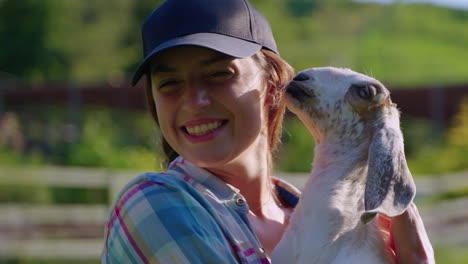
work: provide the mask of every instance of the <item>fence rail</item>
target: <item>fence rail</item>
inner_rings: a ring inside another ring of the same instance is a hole
[[[102,246],[103,230],[108,211],[108,205],[87,204],[47,205],[19,204],[9,202],[0,204],[0,259],[23,257],[41,259],[98,259]],[[437,197],[444,193],[468,189],[468,173],[463,173],[433,177],[415,178],[418,191],[416,202],[424,221],[433,245],[458,246],[468,245],[468,211],[465,207],[468,203],[468,197],[461,197],[456,199],[435,201],[431,197]],[[63,187],[98,188],[104,188],[109,190],[111,201],[126,182],[138,174],[134,171],[119,171],[100,169],[45,167],[47,168],[0,168],[0,186],[25,185]],[[308,174],[279,173],[278,176],[285,179],[300,188],[304,185]]]
[[[112,200],[118,192],[131,178],[136,176],[139,172],[127,170],[92,169],[88,168],[70,168],[54,167],[29,168],[0,168],[0,185],[31,185],[38,186],[61,187],[71,187],[88,188],[92,189],[97,188],[105,188],[109,190],[109,200]]]

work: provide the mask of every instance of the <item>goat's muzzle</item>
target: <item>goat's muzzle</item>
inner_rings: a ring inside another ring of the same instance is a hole
[[[316,97],[316,96],[312,89],[306,87],[304,83],[301,81],[293,81],[289,83],[289,85],[285,88],[287,88],[286,92],[292,97],[297,100],[301,101],[308,98]]]

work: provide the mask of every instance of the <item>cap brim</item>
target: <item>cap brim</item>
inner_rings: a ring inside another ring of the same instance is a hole
[[[208,48],[236,58],[243,58],[251,56],[258,52],[262,47],[260,44],[224,35],[213,33],[197,33],[172,39],[159,45],[148,54],[140,64],[134,74],[132,80],[132,85],[134,86],[146,72],[150,59],[158,53],[167,49],[178,46],[190,45]]]

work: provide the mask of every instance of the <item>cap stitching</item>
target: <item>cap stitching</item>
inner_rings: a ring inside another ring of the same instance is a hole
[[[247,11],[249,18],[249,28],[251,40],[255,42],[256,43],[258,43],[258,41],[255,34],[253,27],[254,27],[253,22],[253,20],[252,22],[254,16],[252,15],[251,10],[249,7],[249,5],[246,0],[243,0],[243,2],[247,10]]]

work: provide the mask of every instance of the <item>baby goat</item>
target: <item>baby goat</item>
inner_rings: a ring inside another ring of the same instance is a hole
[[[299,117],[312,134],[316,142],[313,170],[304,188],[302,197],[293,214],[281,241],[275,249],[271,261],[278,264],[291,263],[389,263],[388,255],[384,251],[383,240],[378,230],[376,221],[370,222],[378,213],[393,217],[402,214],[413,200],[415,193],[415,186],[405,160],[403,138],[399,124],[399,111],[391,101],[388,90],[378,81],[370,77],[345,69],[327,67],[308,69],[298,74],[287,88],[288,108]]]

